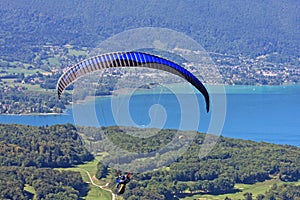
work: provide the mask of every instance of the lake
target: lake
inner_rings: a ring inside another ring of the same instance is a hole
[[[226,86],[226,108],[227,108],[225,120],[221,135],[227,137],[269,142],[273,143],[300,146],[300,85],[293,85],[291,86]],[[183,112],[193,112],[193,108],[187,111],[180,110],[180,103],[175,94],[163,93],[144,92],[142,93],[133,94],[129,100],[128,109],[132,119],[131,121],[115,121],[114,111],[111,107],[112,103],[114,97],[104,97],[98,98],[94,101],[88,101],[82,104],[78,104],[68,108],[64,114],[58,115],[0,115],[0,123],[14,123],[38,126],[69,123],[78,125],[95,126],[128,125],[134,124],[140,127],[156,127],[160,128],[189,129],[180,125],[180,117]],[[198,96],[200,111],[200,119],[198,130],[202,132],[206,132],[211,115],[206,113],[204,108],[202,96]],[[189,100],[191,94],[182,94],[183,99]],[[119,108],[121,113],[123,105],[119,102]],[[75,120],[73,115],[75,111],[77,112]],[[193,119],[188,119],[188,121],[193,121]],[[121,99],[122,97],[116,97]]]

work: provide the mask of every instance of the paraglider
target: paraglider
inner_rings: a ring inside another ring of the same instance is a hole
[[[103,70],[107,68],[126,67],[143,67],[162,70],[176,75],[184,79],[190,83],[204,96],[206,104],[206,109],[209,113],[209,96],[207,90],[197,77],[187,70],[179,65],[173,62],[157,56],[145,53],[139,52],[114,52],[100,55],[89,58],[78,63],[73,66],[66,71],[59,79],[57,85],[57,90],[58,98],[60,99],[62,93],[67,86],[73,83],[77,79],[82,76],[89,73],[96,71]]]
[[[123,194],[125,192],[126,184],[130,182],[131,178],[131,173],[128,173],[126,176],[124,175],[121,176],[120,174],[116,179],[117,184],[116,186],[118,190],[118,191],[119,194]]]

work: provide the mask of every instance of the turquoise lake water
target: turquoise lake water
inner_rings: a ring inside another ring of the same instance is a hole
[[[292,86],[226,86],[226,115],[224,124],[221,135],[227,137],[244,139],[258,141],[262,141],[280,144],[286,144],[300,146],[300,85],[294,85]],[[31,125],[37,126],[70,123],[80,125],[95,126],[95,121],[102,126],[119,125],[128,125],[126,124],[119,124],[115,122],[111,106],[112,97],[105,97],[101,98],[97,98],[95,102],[89,102],[71,107],[62,115],[0,115],[0,123],[13,123]],[[181,112],[193,112],[193,108],[188,108],[192,110],[184,111],[180,111],[180,104],[174,94],[157,94],[149,93],[135,94],[131,96],[129,103],[129,110],[133,121],[140,127],[147,127],[151,122],[148,112],[152,105],[160,104],[164,109],[164,111],[154,111],[154,120],[159,121],[155,124],[160,124],[160,117],[164,114],[167,116],[164,123],[158,128],[172,128],[179,129]],[[200,119],[198,131],[206,132],[210,119],[210,115],[205,112],[203,99],[200,95],[198,99],[200,107]],[[76,109],[76,113],[80,113],[80,117],[74,123],[73,109]],[[91,114],[95,109],[96,119],[90,119]],[[191,94],[183,94],[184,99],[188,100]]]

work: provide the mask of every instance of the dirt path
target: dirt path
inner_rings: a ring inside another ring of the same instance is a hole
[[[104,186],[99,185],[95,183],[94,182],[90,174],[87,170],[83,169],[82,170],[86,172],[90,180],[90,183],[95,186],[100,188],[101,189],[105,190],[111,193],[112,195],[112,200],[116,200],[116,196],[112,191],[111,189],[107,188],[105,187],[107,187],[109,183],[108,183]]]

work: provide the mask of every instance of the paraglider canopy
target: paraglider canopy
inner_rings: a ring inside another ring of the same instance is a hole
[[[103,70],[107,68],[128,67],[143,67],[161,70],[174,74],[184,79],[190,83],[204,96],[206,104],[206,109],[208,113],[210,105],[208,92],[204,86],[198,78],[186,69],[175,63],[166,59],[153,55],[145,53],[139,52],[114,52],[116,53],[111,53],[99,55],[82,61],[76,64],[70,68],[62,75],[58,81],[57,86],[57,92],[59,100],[62,93],[66,87],[75,81],[80,77],[88,73],[96,71]]]

